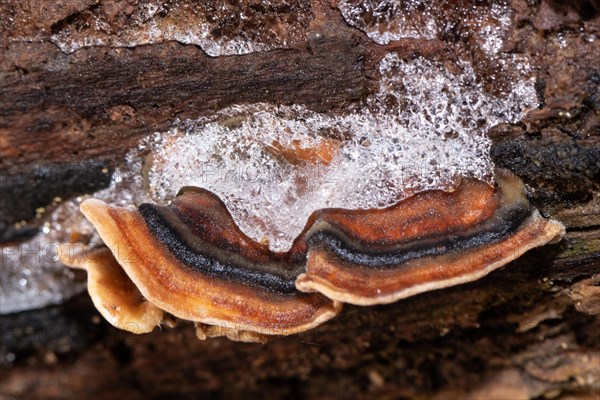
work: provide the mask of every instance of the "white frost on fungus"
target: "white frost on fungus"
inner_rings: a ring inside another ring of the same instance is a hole
[[[144,145],[153,149],[153,161],[149,174],[149,188],[154,201],[161,203],[170,200],[183,185],[199,186],[215,192],[225,203],[242,230],[255,240],[267,237],[273,250],[285,251],[303,228],[310,213],[319,208],[332,207],[359,209],[389,206],[416,191],[451,188],[460,176],[491,180],[493,166],[489,156],[490,142],[485,133],[500,122],[518,122],[527,110],[537,106],[532,79],[514,83],[515,91],[502,98],[484,92],[469,63],[459,62],[460,73],[454,75],[439,63],[420,58],[405,62],[395,54],[387,54],[379,65],[382,76],[379,91],[358,111],[340,115],[323,114],[310,111],[302,106],[279,106],[260,104],[233,107],[223,110],[210,118],[182,121],[167,132],[158,135]],[[289,148],[295,143],[304,148],[314,148],[327,139],[342,139],[341,146],[330,163],[291,164],[268,149],[275,141]]]

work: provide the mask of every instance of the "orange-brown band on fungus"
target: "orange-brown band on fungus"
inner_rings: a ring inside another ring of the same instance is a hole
[[[526,200],[522,183],[511,173],[499,171],[496,187],[480,181],[467,179],[453,192],[436,191],[422,192],[385,209],[357,210],[325,209],[314,212],[288,252],[278,253],[246,236],[234,222],[224,203],[214,193],[198,188],[184,188],[169,206],[143,204],[137,209],[113,207],[94,199],[83,202],[81,209],[97,230],[139,292],[155,306],[180,318],[197,322],[197,335],[202,338],[224,335],[235,340],[262,341],[270,335],[285,335],[313,328],[339,313],[342,302],[364,305],[390,302],[419,293],[474,280],[507,263],[532,248],[560,238],[565,228],[558,222],[544,219]]]
[[[530,249],[561,238],[564,234],[564,226],[558,222],[544,219],[527,201],[521,181],[511,173],[499,171],[495,188],[481,181],[466,180],[453,192],[434,191],[417,194],[392,207],[374,212],[366,211],[348,211],[342,214],[326,210],[319,212],[312,229],[307,232],[308,254],[306,272],[298,277],[296,284],[299,290],[321,292],[330,298],[351,304],[364,305],[388,303],[420,293],[475,280],[515,259]]]

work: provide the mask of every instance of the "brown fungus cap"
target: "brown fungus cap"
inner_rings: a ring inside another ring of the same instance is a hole
[[[526,199],[523,185],[519,178],[506,171],[498,171],[496,175],[497,184],[493,187],[484,182],[465,179],[455,191],[447,192],[438,190],[419,193],[389,208],[378,210],[323,210],[318,212],[311,229],[307,232],[308,254],[306,272],[298,277],[296,285],[300,290],[309,292],[316,291],[336,300],[357,305],[368,305],[388,303],[420,293],[476,280],[515,259],[530,249],[558,240],[564,235],[565,227],[559,222],[542,218]]]

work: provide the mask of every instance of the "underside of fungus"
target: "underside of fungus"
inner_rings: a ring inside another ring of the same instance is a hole
[[[418,193],[388,208],[363,210],[323,209],[315,211],[308,220],[304,229],[287,252],[272,252],[266,243],[253,241],[239,229],[224,204],[215,194],[200,188],[184,188],[168,206],[142,204],[136,209],[111,206],[93,198],[82,203],[81,210],[94,225],[107,247],[91,256],[77,258],[68,263],[87,269],[90,294],[102,315],[115,326],[138,333],[148,332],[162,321],[163,311],[181,319],[195,322],[198,338],[223,336],[242,341],[263,341],[274,335],[288,335],[313,328],[338,314],[343,303],[367,305],[388,303],[420,293],[475,280],[515,259],[530,249],[559,240],[564,234],[564,226],[558,222],[543,218],[527,201],[522,182],[508,171],[497,171],[495,187],[478,180],[466,179],[453,191],[434,190]]]

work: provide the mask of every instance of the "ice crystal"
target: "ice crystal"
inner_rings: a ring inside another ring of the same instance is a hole
[[[109,7],[102,4],[79,13],[69,20],[56,27],[51,39],[62,51],[69,53],[84,47],[96,46],[131,47],[139,45],[171,41],[199,45],[209,56],[233,55],[244,54],[280,48],[289,48],[304,40],[308,24],[312,18],[310,3],[305,0],[290,0],[255,3],[251,2],[231,3],[215,0],[204,1],[186,0],[147,0],[130,7],[117,4]]]
[[[347,23],[365,32],[370,39],[379,44],[385,45],[393,41],[404,39],[433,39],[446,37],[451,34],[456,36],[465,38],[472,37],[478,47],[490,55],[498,53],[502,48],[505,36],[512,23],[512,9],[504,2],[499,2],[474,4],[468,1],[463,1],[458,4],[450,4],[446,2],[433,2],[422,0],[341,0],[338,6]]]
[[[67,268],[59,261],[59,257],[65,249],[62,245],[72,242],[92,246],[101,242],[94,228],[79,211],[79,204],[89,196],[83,196],[65,201],[56,198],[56,209],[46,217],[41,225],[39,234],[32,239],[18,244],[1,246],[0,275],[0,314],[12,313],[59,303],[85,290],[85,283],[75,280],[75,275],[71,269]],[[95,197],[116,205],[136,204],[151,200],[143,190],[140,169],[141,162],[137,159],[129,161],[127,171],[117,170],[113,176],[113,181],[110,187],[94,194]]]

